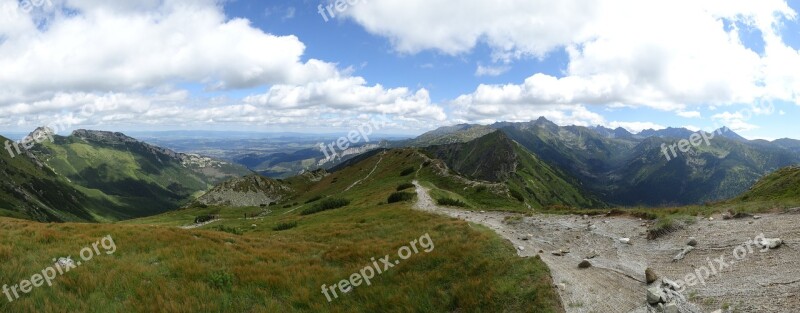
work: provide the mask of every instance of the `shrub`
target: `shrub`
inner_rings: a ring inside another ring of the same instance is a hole
[[[228,233],[236,235],[241,235],[244,233],[238,229],[234,227],[229,227],[222,225],[219,226],[218,225],[215,229],[219,231]]]
[[[330,198],[324,200],[309,208],[302,211],[300,215],[308,215],[324,211],[340,208],[349,205],[350,200],[338,198]]]
[[[320,195],[316,195],[318,196],[315,196],[306,201],[305,204],[307,204],[315,202],[322,199],[322,196]]]
[[[450,206],[463,207],[467,207],[467,204],[459,200],[448,198],[441,198],[436,200],[439,205]]]
[[[388,199],[388,203],[394,203],[398,202],[407,201],[413,199],[414,195],[413,193],[403,192],[395,192],[390,195]]]
[[[511,189],[510,192],[511,196],[518,200],[520,202],[524,202],[524,198],[522,194],[518,191],[514,189]]]
[[[415,169],[412,167],[411,167],[404,169],[400,174],[400,176],[407,176],[415,172]]]
[[[282,223],[279,224],[274,227],[273,228],[274,231],[281,231],[290,229],[295,228],[298,224],[295,220],[294,222]]]
[[[407,189],[415,187],[415,185],[411,183],[405,183],[403,184],[402,184],[397,187],[397,191],[401,191]]]
[[[208,277],[208,281],[209,285],[217,289],[222,289],[227,290],[231,288],[233,284],[234,279],[233,275],[225,271],[215,271],[210,273]]]
[[[217,218],[213,215],[203,215],[195,218],[195,223],[203,223],[208,222]]]

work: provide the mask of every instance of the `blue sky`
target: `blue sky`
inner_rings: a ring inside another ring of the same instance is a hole
[[[760,3],[699,4],[689,1],[597,1],[575,0],[553,3],[512,0],[501,3],[471,0],[456,5],[446,1],[357,0],[326,22],[317,9],[329,1],[148,0],[133,4],[125,1],[60,0],[28,12],[15,12],[0,27],[0,66],[13,69],[0,76],[0,131],[25,131],[38,125],[53,124],[65,131],[76,128],[119,130],[163,130],[186,129],[264,131],[345,132],[375,116],[386,113],[393,120],[387,132],[417,134],[446,124],[533,120],[543,115],[559,124],[601,125],[638,131],[649,128],[680,127],[708,130],[726,125],[749,138],[800,137],[800,129],[794,121],[800,100],[800,24],[797,17],[800,3],[777,0]],[[0,8],[13,7],[13,0],[0,0]],[[91,115],[78,113],[88,105],[94,109]]]

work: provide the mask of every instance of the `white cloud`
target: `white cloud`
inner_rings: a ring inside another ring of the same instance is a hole
[[[481,76],[499,76],[509,71],[511,67],[507,65],[489,66],[485,66],[481,64],[478,64],[475,75],[480,77]]]
[[[621,127],[627,130],[632,133],[638,133],[644,130],[650,129],[657,130],[665,129],[666,127],[655,123],[649,122],[620,122],[615,121],[607,124],[611,128],[616,128]]]
[[[352,68],[339,69],[336,64],[304,56],[306,46],[297,37],[272,35],[256,28],[246,19],[225,17],[220,0],[146,0],[142,1],[104,0],[53,0],[53,5],[43,8],[50,16],[40,21],[39,12],[14,14],[0,20],[0,113],[13,116],[10,120],[26,128],[60,119],[63,111],[75,110],[88,103],[117,103],[119,107],[92,117],[63,117],[84,125],[164,124],[169,125],[199,124],[213,127],[215,123],[240,123],[244,125],[289,125],[312,127],[335,124],[332,119],[346,120],[363,113],[384,113],[405,115],[403,128],[416,123],[423,125],[446,119],[442,109],[431,102],[427,89],[412,91],[407,88],[386,88],[380,85],[368,86],[365,79],[351,75]],[[230,90],[260,87],[268,88],[268,94],[252,96],[243,102],[215,97],[206,99],[175,87],[184,84],[200,85],[208,90]],[[282,18],[294,17],[294,7],[280,12]],[[16,0],[0,0],[0,8],[16,5]]]
[[[678,116],[686,118],[699,118],[701,117],[701,113],[697,111],[681,111],[677,113]]]
[[[563,48],[570,58],[562,76],[557,77],[535,72],[523,82],[500,85],[481,85],[472,93],[464,95],[454,101],[459,108],[471,110],[470,116],[495,119],[520,111],[542,111],[537,107],[544,105],[570,110],[570,106],[596,104],[605,106],[630,107],[644,106],[661,110],[679,111],[682,117],[700,117],[698,112],[685,110],[689,106],[725,106],[751,103],[761,99],[776,99],[800,103],[800,53],[785,44],[780,34],[780,23],[796,18],[796,13],[782,0],[748,1],[744,0],[674,1],[640,0],[565,1],[521,0],[494,1],[466,0],[455,3],[443,0],[384,0],[361,4],[348,11],[348,18],[363,26],[367,31],[389,38],[398,52],[405,53],[434,50],[449,54],[466,54],[480,44],[488,45],[499,60],[510,61],[526,57],[541,57]],[[766,46],[763,55],[749,49],[739,36],[737,27],[756,29],[762,33]],[[736,26],[725,29],[725,23]]]

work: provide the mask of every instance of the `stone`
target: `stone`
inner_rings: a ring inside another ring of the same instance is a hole
[[[781,239],[779,238],[759,238],[757,242],[757,244],[763,248],[768,249],[775,249],[780,247],[783,243]]]
[[[518,246],[518,250],[520,251],[524,251],[525,248],[522,246]]]
[[[696,247],[698,243],[695,237],[690,237],[687,243],[688,246]]]
[[[676,262],[684,259],[690,252],[694,250],[694,247],[692,246],[687,246],[687,247],[683,249],[680,253],[673,258],[673,262]]]
[[[653,269],[649,268],[648,267],[645,271],[645,275],[646,281],[647,284],[651,284],[657,281],[658,280],[658,276]]]
[[[620,243],[627,244],[631,244],[631,239],[629,238],[620,238],[619,241]]]
[[[754,218],[752,219],[757,219],[755,220],[761,219],[761,216],[756,215],[752,217]]]
[[[677,306],[674,302],[670,302],[664,306],[664,313],[679,313],[678,307]]]
[[[583,269],[590,268],[592,265],[590,261],[585,259],[583,261],[579,263],[578,268]]]
[[[665,278],[663,278],[662,281],[662,286],[663,286],[670,289],[674,291],[677,291],[681,289],[680,285],[673,281]]]
[[[665,295],[664,294],[660,287],[652,287],[647,290],[647,299],[648,303],[652,305],[656,305],[664,302]]]

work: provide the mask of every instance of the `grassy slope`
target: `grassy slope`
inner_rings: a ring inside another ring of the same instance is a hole
[[[104,203],[103,207],[91,210],[94,218],[88,220],[113,221],[157,214],[174,209],[194,196],[199,191],[204,191],[211,187],[209,179],[163,156],[157,157],[150,151],[145,150],[141,144],[119,145],[110,145],[94,142],[90,144],[74,137],[57,137],[55,143],[47,141],[34,149],[38,155],[57,173],[66,177],[81,191],[94,201]]]
[[[0,312],[42,312],[82,311],[171,312],[377,312],[390,310],[404,312],[562,312],[547,269],[539,259],[518,259],[512,246],[487,229],[456,220],[412,210],[412,201],[385,205],[386,199],[399,184],[411,181],[414,174],[402,177],[398,174],[407,167],[419,167],[422,161],[413,150],[398,150],[377,156],[326,177],[318,183],[309,186],[309,192],[261,220],[240,220],[242,214],[256,208],[231,209],[221,208],[190,209],[123,223],[97,225],[75,224],[48,225],[0,218],[0,271],[3,283],[16,282],[48,266],[53,257],[75,255],[84,246],[107,234],[113,235],[118,248],[115,254],[98,256],[87,265],[59,278],[54,287],[42,287],[12,305],[0,300]],[[372,280],[372,285],[356,287],[352,293],[328,303],[320,288],[322,284],[331,285],[369,264],[372,257],[379,258],[389,253],[395,259],[397,249],[427,232],[436,247],[431,253],[421,252]],[[353,202],[344,208],[303,216],[298,212],[314,203],[302,204],[316,195],[348,198]],[[224,220],[193,230],[181,230],[170,226],[191,223],[195,216],[217,211]],[[283,231],[272,231],[273,227],[284,222],[298,222],[298,227]],[[343,191],[374,169],[373,175],[348,191]],[[221,226],[238,231],[241,235],[212,230]],[[214,284],[226,276],[233,277],[232,284]]]
[[[26,156],[11,157],[4,149],[0,154],[0,216],[19,218],[43,221],[72,221],[96,219],[98,217],[95,213],[102,212],[112,203],[106,199],[87,196],[82,190],[74,188],[71,184],[54,173],[50,169],[37,166],[33,161]],[[0,136],[0,143],[4,143],[7,139]]]

